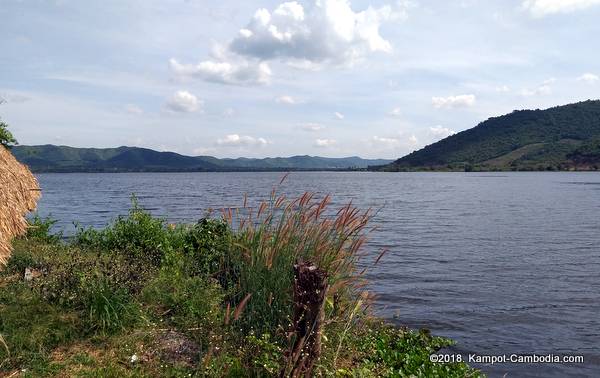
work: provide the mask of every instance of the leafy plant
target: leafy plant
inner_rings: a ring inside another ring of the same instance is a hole
[[[165,221],[159,218],[155,218],[139,206],[137,199],[133,195],[132,200],[132,207],[127,217],[119,217],[113,223],[103,230],[99,230],[79,228],[75,238],[75,243],[83,247],[99,250],[117,251],[132,259],[140,259],[151,263],[155,266],[159,266],[164,256],[171,248],[172,238],[179,234],[167,229]]]
[[[442,348],[454,345],[451,340],[439,337],[433,337],[426,329],[416,332],[405,329],[399,329],[388,325],[371,323],[363,324],[367,330],[354,335],[360,339],[353,340],[352,344],[358,346],[358,350],[364,358],[363,363],[370,364],[377,371],[377,375],[388,377],[453,377],[458,378],[483,376],[479,371],[472,369],[464,362],[450,363],[434,363],[430,361],[430,355],[437,352]]]
[[[189,269],[192,274],[198,274],[210,276],[220,272],[225,272],[222,269],[226,264],[224,260],[226,258],[231,238],[231,233],[229,227],[224,221],[214,219],[204,218],[186,231],[183,237],[184,243],[184,252],[190,263]],[[226,282],[221,283],[226,284]]]
[[[223,312],[221,306],[223,299],[222,291],[216,282],[208,280],[204,277],[183,275],[169,269],[165,269],[145,287],[142,293],[142,297],[145,303],[155,306],[158,310],[182,328],[198,328],[206,333],[213,331],[222,323]]]
[[[13,137],[12,133],[8,130],[8,125],[0,120],[0,145],[1,145],[8,148],[13,145],[18,144],[17,140]]]
[[[81,303],[85,316],[85,320],[91,330],[99,332],[103,334],[119,331],[127,327],[135,324],[140,318],[140,312],[137,306],[133,302],[131,297],[124,288],[114,287],[110,281],[104,277],[82,277],[81,286],[82,291],[77,295],[81,296]]]
[[[44,218],[40,217],[37,213],[28,221],[29,226],[26,233],[25,238],[30,239],[34,239],[41,242],[50,244],[57,243],[62,239],[62,232],[54,234],[51,231],[52,227],[58,222],[50,217]]]

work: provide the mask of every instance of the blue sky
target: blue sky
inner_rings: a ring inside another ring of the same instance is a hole
[[[289,156],[299,154],[396,158],[497,115],[524,108],[542,108],[600,97],[600,0],[458,0],[454,1],[336,0],[278,1],[122,0],[87,1],[65,0],[1,0],[0,83],[0,115],[22,144],[57,144],[86,147],[140,146],[192,155],[235,157]]]

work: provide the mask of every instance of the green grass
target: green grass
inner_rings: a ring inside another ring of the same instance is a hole
[[[164,220],[152,217],[135,203],[129,216],[118,219],[103,230],[82,229],[72,241],[64,242],[50,234],[51,227],[38,227],[24,238],[14,242],[15,252],[0,277],[0,376],[23,371],[25,376],[136,377],[231,376],[277,376],[286,365],[292,340],[287,337],[292,308],[293,264],[298,261],[311,261],[327,271],[330,289],[325,308],[322,355],[313,373],[320,376],[457,377],[481,375],[464,364],[432,364],[428,355],[451,344],[450,340],[434,337],[427,333],[395,328],[369,316],[368,300],[360,288],[364,281],[356,267],[368,229],[369,214],[348,206],[338,210],[335,217],[325,216],[329,199],[315,200],[310,194],[291,200],[273,195],[271,199],[252,211],[244,205],[237,213],[225,211],[223,219],[204,219],[193,225],[168,225]],[[25,268],[33,269],[35,278],[27,283],[22,279]],[[33,224],[52,225],[51,221],[34,218]]]

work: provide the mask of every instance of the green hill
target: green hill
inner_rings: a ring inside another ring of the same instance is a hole
[[[392,160],[376,159],[362,159],[358,157],[332,158],[305,156],[295,156],[287,158],[275,158],[253,159],[247,158],[223,159],[207,156],[190,157],[171,152],[160,152],[145,148],[129,147],[123,147],[102,149],[92,148],[77,148],[64,146],[46,145],[39,146],[16,146],[12,148],[12,152],[19,161],[29,166],[32,171],[37,172],[131,172],[218,171],[313,170],[330,170],[363,169],[371,165],[389,164]]]
[[[597,170],[600,166],[600,101],[590,101],[583,102],[541,110],[520,110],[503,116],[490,118],[471,129],[465,130],[403,157],[388,165],[380,167],[373,167],[374,170],[396,171],[413,170],[568,170],[572,169]]]

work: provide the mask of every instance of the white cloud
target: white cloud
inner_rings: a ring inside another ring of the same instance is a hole
[[[600,77],[597,75],[590,73],[586,73],[577,78],[578,81],[582,81],[587,83],[589,84],[593,84],[599,81],[600,79]]]
[[[317,139],[316,138],[314,146],[319,147],[325,148],[330,147],[336,144],[337,143],[336,140],[330,139]]]
[[[189,92],[184,90],[180,90],[175,93],[166,103],[166,108],[171,111],[175,112],[179,112],[186,113],[194,112],[200,109],[203,104],[202,100],[200,100],[194,95]]]
[[[498,92],[505,93],[510,92],[510,88],[506,85],[502,85],[495,88],[496,92]]]
[[[440,140],[438,139],[443,139],[451,135],[456,134],[456,132],[455,131],[445,127],[438,125],[439,126],[431,127],[429,128],[429,132],[435,139]]]
[[[253,17],[246,27],[240,29],[238,36],[229,44],[229,49],[237,54],[262,60],[281,59],[309,63],[322,63],[347,64],[363,58],[372,52],[392,52],[391,44],[380,35],[379,29],[384,22],[405,17],[405,5],[400,4],[398,9],[386,6],[377,9],[370,6],[365,10],[356,13],[351,7],[349,0],[315,0],[314,5],[306,10],[300,3],[293,1],[282,3],[272,11],[262,8],[256,11]]]
[[[203,61],[197,64],[182,64],[172,58],[169,62],[171,70],[179,77],[189,77],[198,78],[207,81],[225,84],[242,85],[264,85],[270,83],[271,72],[270,68],[266,62],[255,63],[242,59],[234,59],[228,60],[224,56],[219,60],[211,60]]]
[[[277,103],[284,104],[293,105],[299,103],[293,97],[286,95],[282,95],[284,96],[277,97],[275,100]]]
[[[587,8],[594,5],[600,4],[600,0],[525,0],[522,4],[523,9],[527,10],[533,17],[542,17],[553,14],[562,13],[567,13]]]
[[[231,134],[217,140],[216,144],[220,146],[232,147],[247,146],[251,146],[262,147],[268,145],[269,143],[267,140],[261,137],[257,138],[254,137],[235,134]]]
[[[402,111],[400,107],[397,107],[393,109],[387,114],[390,116],[394,117],[398,117],[402,115]]]
[[[366,142],[371,150],[378,151],[396,151],[409,150],[413,148],[418,144],[418,140],[414,134],[408,136],[401,132],[394,136],[387,136],[383,137],[379,136],[374,136]]]
[[[228,108],[224,110],[222,114],[223,114],[223,117],[230,118],[228,117],[233,117],[235,114],[235,110],[232,108]]]
[[[550,78],[542,82],[542,84],[534,88],[525,88],[521,91],[521,95],[526,97],[537,96],[541,96],[548,95],[552,94],[552,88],[551,84],[557,80],[554,78]]]
[[[460,95],[444,97],[432,97],[432,103],[435,108],[451,108],[470,107],[474,105],[476,100],[475,95],[471,94],[463,94],[465,95]]]
[[[301,127],[299,128],[305,131],[314,132],[320,131],[324,129],[324,126],[320,124],[316,123],[308,123],[298,126]]]
[[[396,138],[384,137],[374,136],[371,140],[373,144],[378,145],[385,147],[393,147],[399,145],[400,141],[400,140]]]
[[[343,114],[338,112],[334,112],[334,114],[335,118],[339,120],[342,120],[346,117]]]
[[[127,104],[125,107],[125,111],[131,114],[138,115],[143,114],[143,110],[138,106],[134,104]]]
[[[271,11],[264,8],[258,9],[248,24],[239,30],[238,35],[228,44],[221,46],[217,45],[212,53],[214,59],[202,61],[196,64],[182,64],[173,58],[169,61],[171,70],[179,77],[193,77],[208,81],[226,84],[247,85],[261,85],[269,83],[272,73],[267,61],[276,60],[297,68],[312,70],[318,70],[325,64],[350,65],[365,58],[371,53],[380,52],[388,53],[392,51],[391,43],[380,35],[380,26],[388,21],[406,18],[406,9],[412,6],[412,2],[398,1],[396,6],[384,6],[380,8],[369,7],[363,11],[355,12],[351,7],[349,0],[314,0],[314,4],[306,9],[296,1],[284,2]]]

